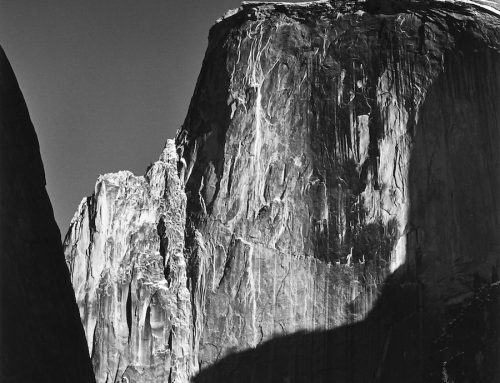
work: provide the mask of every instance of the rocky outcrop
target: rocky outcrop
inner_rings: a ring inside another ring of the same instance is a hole
[[[85,339],[79,318],[68,271],[65,265],[59,230],[54,219],[52,207],[45,189],[45,177],[37,138],[25,103],[14,74],[4,52],[0,47],[0,262],[0,382],[78,382],[87,383],[94,382],[90,360],[85,348]]]
[[[186,192],[184,255],[190,311],[189,322],[184,322],[188,371],[177,380],[201,370],[195,381],[273,382],[278,381],[384,381],[497,381],[499,376],[497,289],[499,213],[499,160],[500,16],[495,8],[461,2],[389,2],[375,12],[372,3],[322,1],[296,4],[244,3],[239,10],[230,12],[211,29],[206,56],[185,123],[176,138],[179,183]],[[128,248],[114,253],[101,248],[88,232],[111,233],[112,226],[126,227],[128,237],[138,232],[137,225],[121,222],[119,217],[95,224],[83,220],[92,203],[77,214],[65,245],[84,324],[102,317],[101,327],[110,325],[109,317],[96,315],[89,307],[106,300],[95,296],[93,278],[85,277],[94,264],[112,264],[127,259]],[[476,317],[469,312],[479,298],[482,319],[475,321],[482,340],[472,351],[456,341],[462,319]],[[109,358],[109,348],[92,358],[95,364],[135,352],[130,342]],[[162,236],[154,238],[148,254],[159,254]],[[174,285],[164,305],[180,301]],[[112,193],[113,205],[127,205],[127,199]],[[98,267],[100,280],[110,273],[112,266]],[[101,347],[102,339],[86,331],[90,342]],[[171,272],[166,261],[163,284],[168,284]],[[83,284],[92,303],[86,303],[81,294]],[[124,298],[118,298],[116,312],[123,310]],[[115,326],[126,319],[113,315]],[[149,225],[161,223],[158,213]],[[74,262],[87,265],[80,269],[71,266]],[[163,201],[176,198],[165,192]],[[81,250],[73,249],[85,237]],[[119,188],[127,188],[122,178]]]
[[[184,256],[185,195],[177,174],[177,157],[173,140],[169,141],[158,161],[151,165],[145,176],[136,177],[129,172],[101,175],[91,197],[83,199],[71,223],[71,227],[65,239],[65,252],[96,375],[97,382],[156,382],[160,381],[185,382],[193,370],[191,363],[191,312],[190,297],[187,287],[186,264]]]

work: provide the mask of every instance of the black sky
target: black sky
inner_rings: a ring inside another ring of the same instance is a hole
[[[140,0],[0,0],[0,41],[11,62],[26,100],[39,139],[46,175],[48,190],[62,235],[66,232],[71,218],[83,197],[92,194],[95,182],[99,174],[127,169],[142,175],[148,164],[157,159],[166,139],[173,137],[185,116],[207,44],[208,31],[213,22],[228,9],[240,6],[240,0]]]

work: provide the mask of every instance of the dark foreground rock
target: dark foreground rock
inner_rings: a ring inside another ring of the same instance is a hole
[[[144,177],[107,175],[99,181],[94,195],[82,202],[65,241],[66,256],[88,338],[99,381],[105,382],[111,365],[113,380],[153,381],[158,374],[174,382],[185,382],[190,375],[198,382],[499,382],[498,274],[500,250],[500,56],[500,17],[495,7],[455,2],[390,2],[375,10],[372,3],[323,1],[297,4],[246,3],[220,20],[210,31],[209,45],[185,123],[176,137],[176,159],[170,145]],[[166,151],[177,164],[177,175],[162,164]],[[173,215],[173,206],[185,208],[181,215]],[[165,193],[151,192],[157,184]]]
[[[54,219],[51,205],[45,189],[45,177],[36,135],[22,95],[11,67],[4,53],[0,47],[0,250],[0,381],[21,383],[32,382],[94,382],[91,363],[85,345],[85,339],[63,254],[59,230]]]

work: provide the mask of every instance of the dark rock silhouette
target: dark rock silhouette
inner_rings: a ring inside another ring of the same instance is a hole
[[[12,382],[76,382],[89,383],[95,381],[77,308],[63,254],[59,230],[54,219],[51,205],[45,189],[45,177],[36,135],[15,76],[3,51],[0,47],[0,262],[0,382]]]

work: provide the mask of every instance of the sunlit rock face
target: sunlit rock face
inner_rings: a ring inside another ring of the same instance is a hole
[[[176,141],[186,163],[184,172],[188,202],[188,256],[194,268],[189,278],[194,295],[196,356],[201,367],[211,364],[230,351],[257,346],[271,337],[303,330],[326,329],[361,319],[371,307],[386,274],[404,262],[408,201],[408,169],[411,138],[409,127],[416,122],[416,111],[424,96],[423,92],[439,70],[441,56],[419,54],[418,33],[420,23],[416,16],[401,17],[400,24],[394,23],[394,18],[375,17],[362,11],[342,13],[324,4],[304,6],[272,6],[248,7],[213,28],[205,62],[186,122]],[[413,74],[412,67],[427,65],[427,73]]]
[[[124,172],[100,178],[94,196],[82,202],[66,240],[66,254],[98,381],[154,381],[159,378],[182,382],[197,372],[196,381],[270,382],[287,381],[391,382],[454,381],[498,381],[498,314],[495,304],[498,261],[499,199],[499,16],[494,8],[448,2],[383,2],[379,4],[316,2],[296,4],[249,3],[227,14],[211,30],[207,52],[185,123],[166,151],[143,179]],[[466,332],[455,324],[472,317],[470,307],[481,307],[481,319],[471,320],[481,341],[471,350],[457,339]],[[489,303],[474,306],[477,296],[488,296]]]
[[[38,382],[49,383],[94,383],[90,360],[85,347],[86,343],[61,245],[60,233],[54,218],[52,207],[45,188],[45,176],[37,137],[15,75],[2,48],[0,46],[0,381],[12,383]]]
[[[246,4],[236,13],[231,13],[211,30],[209,46],[189,112],[176,143],[185,162],[182,170],[187,196],[187,255],[191,269],[189,280],[193,298],[195,357],[202,369],[239,350],[257,348],[243,363],[233,356],[197,377],[201,381],[397,381],[398,376],[417,381],[440,378],[448,360],[459,358],[460,352],[434,355],[433,338],[473,291],[473,280],[484,286],[494,281],[498,259],[499,217],[498,202],[499,12],[453,3],[394,3],[375,15],[361,5],[321,2],[301,4]],[[366,342],[345,352],[353,358],[344,360],[337,344],[345,344],[345,339],[313,343],[290,342],[273,350],[274,341],[264,341],[299,331],[331,329],[363,319],[375,303],[386,275],[399,269],[383,305],[376,311],[384,323],[367,319]],[[306,348],[314,355],[332,355],[322,364],[303,353]],[[488,356],[491,368],[498,352]],[[411,290],[408,301],[398,296]],[[397,354],[405,363],[396,364]]]
[[[177,157],[173,141],[168,141],[160,159],[151,165],[145,176],[137,176],[125,171],[101,176],[96,185],[94,194],[81,202],[65,240],[65,253],[87,339],[97,381],[102,382],[128,381],[132,382],[156,382],[160,381],[185,382],[191,371],[189,350],[191,333],[189,325],[191,314],[189,293],[186,286],[186,265],[184,255],[185,198],[177,173]]]

